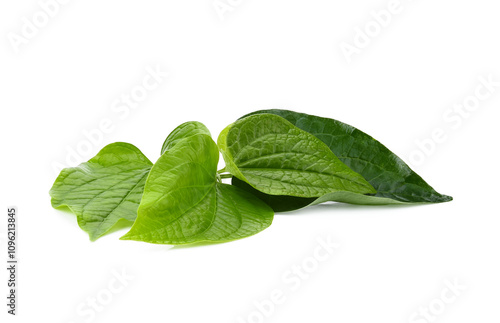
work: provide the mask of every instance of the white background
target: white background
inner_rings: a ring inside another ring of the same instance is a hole
[[[371,12],[388,9],[389,1],[272,1],[254,0],[230,1],[232,10],[219,15],[212,1],[75,1],[60,6],[57,12],[45,22],[38,1],[3,1],[0,6],[1,212],[1,259],[6,259],[6,208],[12,204],[19,208],[19,316],[8,316],[6,306],[0,306],[2,322],[310,322],[430,322],[416,312],[431,305],[435,322],[499,322],[500,292],[498,182],[498,129],[500,93],[499,85],[472,111],[460,115],[451,109],[474,96],[481,78],[500,81],[499,3],[489,0],[461,1],[401,0],[397,14],[378,33]],[[407,207],[364,207],[338,204],[324,205],[275,216],[274,225],[253,237],[225,244],[184,248],[117,240],[126,230],[116,232],[91,243],[86,233],[79,229],[74,215],[52,209],[48,192],[57,174],[53,165],[74,165],[95,155],[106,144],[120,140],[137,145],[152,161],[157,160],[163,140],[176,125],[192,119],[206,123],[215,138],[225,126],[246,113],[263,108],[283,108],[337,119],[355,126],[374,136],[403,158],[437,190],[455,197],[452,203]],[[169,73],[168,77],[128,114],[111,109],[112,103],[142,84],[148,66]],[[311,260],[319,238],[340,242],[340,247],[313,268]],[[368,44],[346,59],[340,44],[352,44],[366,24],[374,28]],[[104,118],[111,120],[113,129],[89,146],[83,133],[95,131]],[[310,277],[299,279],[300,287],[284,279],[293,265],[306,264]],[[38,32],[17,46],[13,45],[34,15],[40,19]],[[274,289],[284,292],[284,301],[271,311],[268,301]],[[134,277],[123,286],[114,281],[114,270]],[[2,270],[0,285],[1,304],[6,303],[6,270]],[[99,312],[90,310],[87,303],[93,296],[105,302]],[[467,288],[454,294],[446,288],[455,281]],[[437,128],[445,135],[438,143],[428,144]],[[68,155],[79,147],[83,152],[77,162]],[[428,142],[425,156],[417,141]],[[255,302],[268,304],[262,315]],[[109,283],[122,289],[112,295]]]

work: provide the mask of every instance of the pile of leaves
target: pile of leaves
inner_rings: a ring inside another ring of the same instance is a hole
[[[360,130],[336,120],[285,110],[260,110],[243,117],[221,131],[216,145],[208,129],[201,122],[185,122],[172,131],[163,144],[160,157],[154,164],[133,145],[120,142],[107,145],[93,158],[77,167],[63,169],[50,190],[52,206],[56,208],[67,207],[76,214],[79,226],[88,233],[92,242],[110,231],[118,222],[133,223],[131,230],[120,239],[172,245],[200,242],[225,242],[256,234],[271,225],[275,212],[289,211],[329,201],[365,205],[435,203],[451,201],[451,197],[438,193],[397,156],[379,142]],[[226,167],[217,171],[220,152],[224,159]],[[222,178],[232,178],[231,184],[223,183]]]

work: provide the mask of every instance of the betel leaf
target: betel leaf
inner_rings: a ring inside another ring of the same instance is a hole
[[[130,144],[118,142],[106,146],[94,157],[87,162],[81,164],[77,167],[63,169],[50,190],[51,202],[54,208],[66,206],[77,215],[78,225],[89,234],[89,238],[93,241],[105,234],[119,221],[135,221],[144,186],[152,164],[141,152],[138,148]]]
[[[52,199],[52,205],[56,208],[66,206],[77,215],[78,223],[83,230],[89,233],[90,239],[93,241],[105,234],[118,222],[133,221],[137,218],[137,209],[141,199],[146,179],[152,166],[151,162],[134,146],[126,143],[114,143],[103,148],[95,157],[75,168],[64,169],[59,176],[50,192]],[[191,121],[182,124],[172,131],[163,144],[162,153],[171,148],[180,140],[198,133],[206,133],[210,134],[208,130],[202,123]]]
[[[220,242],[233,240],[249,236],[259,232],[266,228],[271,224],[273,217],[273,210],[263,202],[251,194],[234,186],[217,182],[217,166],[219,158],[219,153],[217,147],[212,138],[204,134],[198,134],[183,139],[163,154],[153,167],[147,180],[142,200],[138,210],[138,216],[132,228],[122,239],[164,244],[185,244],[199,242]]]
[[[452,197],[438,193],[416,173],[402,160],[382,144],[367,134],[351,126],[336,120],[285,110],[272,109],[256,111],[241,118],[243,119],[251,115],[273,114],[284,118],[299,128],[310,133],[325,143],[337,157],[353,170],[363,176],[377,191],[376,196],[355,197],[354,201],[350,198],[347,202],[359,204],[391,204],[414,203],[435,203],[451,201]],[[281,204],[279,200],[273,198],[276,205]],[[322,201],[328,197],[321,197]]]
[[[164,142],[162,146],[161,153],[162,154],[166,151],[171,148],[182,139],[198,134],[205,134],[211,136],[210,132],[207,127],[203,124],[199,122],[195,121],[190,121],[184,123],[180,125],[171,132],[168,136]]]
[[[373,187],[360,175],[356,173],[339,160],[325,144],[312,135],[296,127],[283,118],[272,114],[258,114],[237,121],[222,131],[217,142],[226,162],[226,169],[232,174],[263,193],[274,195],[286,195],[302,197],[317,197],[329,193],[340,191],[347,191],[364,194],[369,193],[376,193]]]

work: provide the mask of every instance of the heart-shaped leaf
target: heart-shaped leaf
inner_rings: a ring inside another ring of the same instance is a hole
[[[167,150],[154,165],[146,182],[143,198],[138,210],[138,217],[130,231],[120,239],[127,240],[133,240],[164,244],[185,244],[205,241],[214,242],[220,242],[233,240],[249,236],[259,232],[266,228],[271,224],[273,217],[273,210],[263,202],[251,194],[234,186],[217,182],[217,167],[219,156],[217,146],[209,136],[204,134],[198,134],[178,141],[176,145]]]
[[[364,194],[369,193],[376,193],[373,187],[360,175],[356,173],[339,160],[325,144],[312,135],[296,127],[282,117],[270,114],[258,114],[239,120],[222,131],[217,142],[226,162],[226,169],[232,174],[263,193],[274,195],[287,195],[301,197],[317,197],[326,194],[339,191],[346,191]]]
[[[63,169],[50,190],[51,202],[53,207],[57,208],[66,206],[77,215],[77,220],[80,227],[89,234],[89,238],[93,241],[105,234],[119,221],[134,221],[136,217],[147,176],[152,166],[151,162],[142,154],[140,150],[131,144],[118,142],[106,146],[94,157],[87,162],[81,164],[77,167]]]

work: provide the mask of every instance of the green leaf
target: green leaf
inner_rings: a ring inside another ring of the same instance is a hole
[[[336,120],[309,115],[286,110],[261,110],[242,117],[243,119],[249,116],[270,113],[284,118],[297,127],[313,135],[325,143],[337,157],[354,171],[362,175],[378,192],[373,196],[361,196],[354,194],[347,194],[347,196],[324,196],[313,204],[328,200],[340,201],[357,204],[393,204],[416,203],[435,203],[451,201],[452,197],[438,193],[397,156],[382,144],[365,133],[351,126]],[[282,204],[276,197],[272,202],[276,205]],[[244,186],[240,183],[236,182],[236,186]]]
[[[217,182],[217,166],[219,158],[219,153],[216,145],[208,135],[198,134],[177,142],[175,146],[166,151],[154,165],[146,182],[143,198],[138,210],[138,217],[130,231],[120,239],[127,240],[133,240],[164,244],[184,244],[207,241],[212,242],[223,242],[250,236],[263,230],[271,224],[273,217],[273,210],[263,202],[251,194],[234,186]]]
[[[152,164],[141,152],[138,148],[130,144],[117,142],[106,146],[94,157],[87,162],[81,164],[77,167],[63,169],[50,190],[51,202],[54,208],[66,206],[77,215],[77,220],[80,227],[89,234],[89,238],[93,241],[105,234],[119,221],[135,221],[144,186]]]
[[[171,132],[163,143],[161,152],[162,156],[164,152],[170,149],[178,143],[179,141],[191,136],[198,134],[205,134],[211,136],[210,132],[207,127],[203,124],[199,122],[195,121],[190,121],[184,123],[180,125]]]
[[[354,172],[337,158],[325,144],[312,135],[296,127],[281,117],[270,114],[260,114],[241,119],[226,128],[219,136],[218,143],[226,163],[226,169],[232,174],[263,193],[274,195],[285,195],[303,197],[317,197],[328,193],[340,191],[347,191],[359,193],[376,193],[372,186],[360,175]]]

